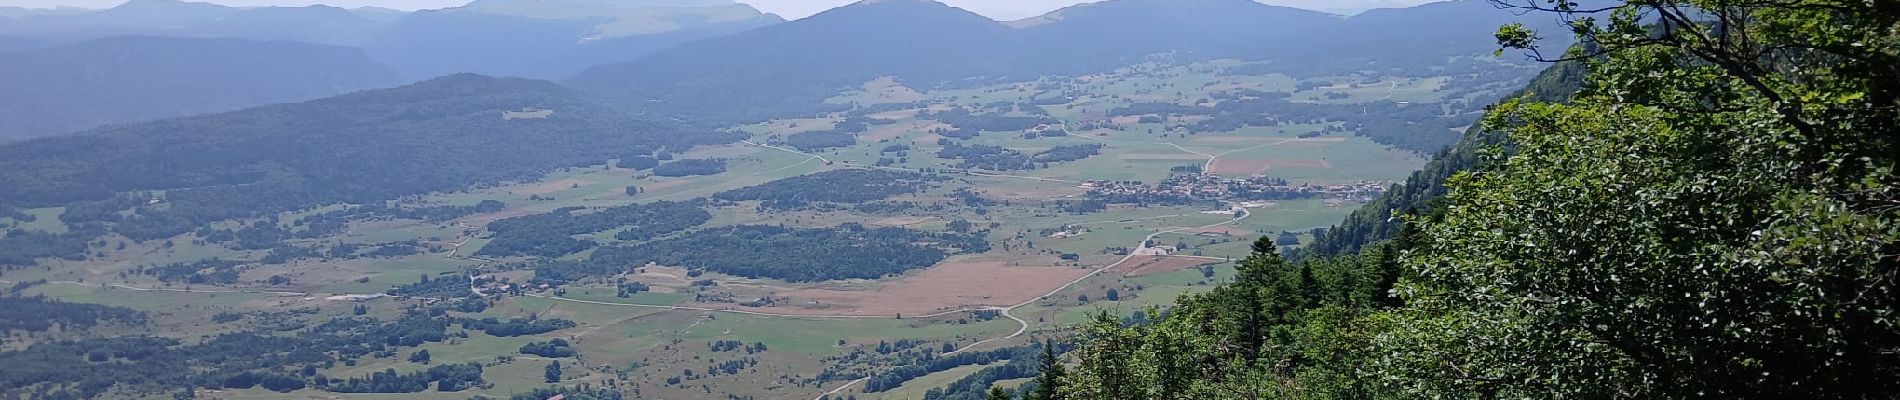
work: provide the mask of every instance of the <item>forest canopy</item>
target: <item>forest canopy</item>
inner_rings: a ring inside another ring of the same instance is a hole
[[[1516,24],[1498,30],[1499,44],[1547,61],[1579,63],[1583,88],[1562,103],[1517,99],[1494,107],[1481,125],[1499,139],[1478,141],[1482,162],[1459,161],[1439,199],[1404,198],[1403,221],[1390,236],[1362,230],[1339,238],[1389,241],[1329,246],[1291,263],[1264,239],[1228,286],[1185,298],[1151,324],[1130,326],[1103,313],[1080,331],[1079,366],[1053,381],[1067,398],[1259,398],[1268,393],[1295,398],[1878,398],[1900,390],[1900,323],[1894,319],[1900,269],[1899,138],[1900,109],[1900,10],[1850,1],[1765,2],[1718,0],[1632,1],[1597,11],[1562,2],[1491,0],[1494,4],[1576,20],[1582,46],[1561,52],[1537,48],[1539,34]]]

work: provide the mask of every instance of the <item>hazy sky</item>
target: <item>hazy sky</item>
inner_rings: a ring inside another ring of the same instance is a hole
[[[1062,7],[1092,0],[943,0],[947,3],[998,19],[1013,20],[1036,15]],[[232,5],[252,6],[275,5],[305,5],[316,3],[345,7],[375,6],[408,10],[449,7],[464,4],[470,0],[196,0]],[[1263,2],[1334,12],[1347,12],[1370,8],[1404,6],[1428,2],[1433,0],[1263,0]],[[754,6],[766,12],[775,13],[790,19],[797,19],[837,6],[850,3],[856,0],[736,0]],[[95,8],[111,7],[126,0],[0,0],[0,6],[47,8],[58,6],[73,6]]]

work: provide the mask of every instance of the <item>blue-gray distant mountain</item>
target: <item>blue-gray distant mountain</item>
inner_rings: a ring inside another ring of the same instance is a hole
[[[137,212],[99,220],[115,232],[142,240],[170,237],[213,221],[337,203],[365,203],[512,180],[535,179],[556,168],[603,163],[637,149],[682,148],[737,141],[737,134],[682,130],[673,124],[645,120],[625,112],[596,104],[553,82],[459,74],[395,88],[364,91],[317,100],[98,129],[0,146],[0,204],[25,205],[63,204],[80,201],[107,201],[96,205]],[[116,193],[163,190],[163,205],[115,200]]]
[[[7,52],[47,47],[51,47],[59,44],[58,42],[42,38],[17,36],[10,36],[0,35],[0,52]],[[6,18],[0,16],[0,23],[4,23]]]
[[[689,43],[628,62],[592,68],[565,83],[636,107],[715,124],[825,111],[837,107],[822,100],[876,78],[891,76],[912,87],[925,88],[956,80],[1092,73],[1127,65],[1159,53],[1192,59],[1229,58],[1284,61],[1276,67],[1294,74],[1324,74],[1401,66],[1430,68],[1458,56],[1478,56],[1491,50],[1485,32],[1517,17],[1481,1],[1455,1],[1404,9],[1382,10],[1351,17],[1266,5],[1246,0],[1112,0],[1066,8],[1047,15],[1005,24],[931,0],[867,0],[799,20],[718,38]]]
[[[1374,9],[1301,34],[1294,40],[1274,42],[1266,57],[1283,60],[1295,60],[1306,69],[1316,71],[1333,71],[1364,68],[1373,69],[1429,65],[1442,62],[1446,56],[1485,55],[1496,49],[1494,34],[1498,26],[1515,22],[1521,22],[1550,36],[1546,43],[1560,49],[1569,42],[1566,26],[1555,17],[1541,13],[1522,15],[1512,11],[1499,9],[1486,0],[1454,0],[1431,3],[1405,8]],[[1582,0],[1582,4],[1601,3],[1618,0]],[[1505,61],[1522,61],[1514,58]]]
[[[103,125],[232,110],[258,105],[309,100],[370,88],[393,86],[401,83],[392,69],[372,60],[358,49],[305,43],[225,39],[123,37],[0,53],[0,141],[55,135]]]
[[[565,78],[594,65],[626,61],[684,42],[739,32],[784,21],[779,17],[727,0],[615,1],[597,0],[480,0],[462,7],[416,12],[393,21],[365,45],[373,56],[396,67],[404,76],[416,79],[462,72],[544,78]]]
[[[1014,72],[1004,54],[1012,51],[1019,37],[1015,29],[985,17],[929,0],[871,0],[833,9],[807,18],[672,48],[630,62],[593,68],[566,82],[572,86],[645,107],[698,120],[753,119],[825,108],[822,101],[838,90],[886,75],[909,81],[929,82]]]
[[[1160,53],[1175,53],[1181,57],[1201,59],[1230,58],[1256,59],[1268,56],[1273,44],[1288,42],[1296,35],[1322,27],[1338,24],[1344,18],[1336,15],[1293,8],[1265,5],[1249,0],[1118,0],[1078,5],[1037,17],[1010,23],[1020,28],[1037,53],[1022,58],[1022,63],[1035,66],[1040,73],[1088,73],[1140,62],[1143,56]]]
[[[69,42],[116,36],[221,37],[261,40],[286,40],[338,45],[355,45],[369,38],[381,23],[348,10],[328,6],[244,8],[178,0],[133,0],[110,9],[81,11],[63,9],[59,12],[20,15],[0,26],[0,35],[32,36]]]
[[[372,57],[395,68],[406,80],[418,80],[462,72],[563,79],[593,65],[626,61],[674,45],[782,22],[781,18],[729,0],[480,0],[460,7],[414,12],[371,7],[350,9],[325,6],[289,7],[238,7],[184,0],[134,0],[105,10],[0,8],[0,37],[64,43],[119,36],[157,36],[296,41],[365,48]]]

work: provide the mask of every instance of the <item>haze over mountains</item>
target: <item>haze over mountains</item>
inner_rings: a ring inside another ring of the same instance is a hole
[[[175,0],[138,0],[98,11],[8,9],[0,21],[0,69],[30,72],[5,75],[0,99],[19,104],[0,128],[0,141],[55,135],[97,126],[315,98],[458,73],[554,79],[630,108],[710,121],[748,120],[824,109],[823,98],[883,75],[925,88],[947,81],[1085,73],[1117,67],[1160,53],[1186,59],[1323,59],[1332,64],[1317,69],[1376,68],[1482,53],[1489,27],[1515,18],[1480,1],[1453,1],[1347,17],[1239,0],[1117,0],[1071,7],[1040,17],[1006,23],[928,0],[871,0],[790,22],[729,0],[660,0],[633,2],[600,0],[480,0],[462,7],[408,13],[385,9],[345,9],[324,6],[243,8]],[[96,90],[45,91],[30,82],[94,82]],[[227,47],[240,45],[286,54],[273,60],[237,60],[255,52]],[[105,73],[94,68],[41,68],[54,65],[120,65],[134,70]],[[93,40],[126,36],[172,37],[128,46],[124,40]],[[243,94],[199,96],[183,92],[218,93],[219,88],[245,88]],[[129,78],[139,83],[114,84],[104,76]]]
[[[178,38],[140,36],[96,39],[75,44],[7,53],[0,61],[0,105],[0,140],[48,135],[103,125],[232,110],[258,105],[306,100],[403,83],[394,70],[373,60],[359,49],[309,43],[207,38]]]
[[[1292,73],[1392,68],[1443,63],[1447,57],[1481,54],[1488,31],[1480,28],[1512,21],[1512,16],[1481,1],[1456,1],[1368,14],[1371,20],[1265,5],[1245,0],[1120,0],[1076,6],[1030,20],[1005,23],[929,0],[872,0],[834,9],[808,18],[665,50],[633,61],[596,67],[565,82],[570,85],[656,111],[700,118],[751,120],[774,114],[822,111],[822,100],[837,91],[882,76],[895,77],[909,85],[928,88],[951,79],[1031,78],[1049,74],[1080,74],[1123,66],[1163,52],[1178,59],[1302,60],[1284,72]],[[1471,41],[1481,44],[1416,48],[1416,44]],[[1464,24],[1444,24],[1445,13],[1458,14]],[[1526,21],[1534,26],[1553,27],[1556,21]]]

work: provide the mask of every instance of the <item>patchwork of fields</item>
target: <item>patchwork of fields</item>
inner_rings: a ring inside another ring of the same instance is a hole
[[[164,242],[111,246],[85,261],[49,261],[47,266],[6,272],[6,283],[47,280],[14,293],[148,310],[162,335],[183,338],[317,322],[351,314],[393,317],[429,298],[339,299],[335,296],[377,294],[428,279],[486,279],[516,283],[537,282],[537,262],[586,262],[606,246],[639,246],[685,234],[667,232],[653,239],[623,240],[620,228],[570,235],[598,246],[552,258],[474,256],[497,237],[487,228],[496,221],[566,210],[582,213],[633,204],[704,199],[718,193],[821,172],[860,169],[910,172],[945,178],[917,191],[861,205],[784,207],[757,200],[704,202],[710,219],[692,230],[752,226],[822,229],[857,226],[888,227],[924,232],[974,232],[990,245],[984,251],[947,254],[939,263],[880,278],[800,282],[727,274],[687,265],[624,265],[622,271],[492,296],[492,304],[465,317],[565,319],[575,327],[526,336],[498,337],[451,325],[452,339],[423,345],[436,364],[483,363],[488,386],[455,393],[426,392],[410,398],[503,397],[545,385],[541,369],[553,360],[567,371],[556,384],[620,388],[646,398],[765,397],[913,398],[998,363],[964,365],[911,380],[893,390],[870,394],[862,382],[890,370],[901,351],[879,351],[901,340],[921,354],[993,350],[1065,336],[1064,328],[1095,312],[1132,315],[1225,280],[1253,241],[1268,236],[1291,246],[1345,217],[1363,197],[1319,196],[1262,201],[1214,198],[1175,202],[1094,202],[1088,181],[1157,182],[1187,170],[1229,178],[1272,177],[1292,186],[1395,182],[1423,164],[1426,154],[1379,143],[1344,121],[1286,121],[1215,132],[1196,130],[1211,117],[1185,114],[1110,115],[1139,102],[1211,107],[1245,93],[1282,93],[1293,103],[1346,105],[1376,102],[1428,103],[1454,114],[1472,112],[1471,103],[1501,95],[1493,86],[1453,90],[1455,77],[1350,76],[1298,79],[1279,74],[1253,75],[1226,73],[1240,62],[1220,61],[1183,65],[1145,64],[1091,76],[944,89],[914,88],[883,78],[831,100],[872,112],[773,121],[734,128],[753,135],[744,143],[669,151],[671,160],[720,160],[726,169],[717,174],[670,177],[605,163],[573,167],[537,180],[401,200],[402,206],[466,206],[497,200],[506,208],[442,221],[387,219],[352,221],[340,234],[297,241],[310,247],[414,243],[417,253],[336,260],[304,259],[245,267],[233,284],[164,282],[138,272],[148,266],[216,258],[253,261],[270,256],[272,249],[237,250],[183,236]],[[403,354],[323,369],[320,374],[341,377],[426,370]],[[875,121],[842,145],[799,148],[795,135],[833,131],[862,120]],[[244,389],[205,394],[215,398],[355,398],[351,395]],[[526,344],[556,338],[572,343],[579,356],[556,359],[517,353]],[[994,146],[993,154],[1028,160],[997,165],[940,156],[968,146]],[[35,209],[36,222],[9,224],[19,229],[62,233],[58,209]],[[969,124],[991,122],[982,118],[1035,118],[1045,121],[1025,130],[986,131]],[[760,345],[763,351],[714,350],[721,341]],[[1074,147],[1096,149],[1079,160],[1050,155]],[[950,120],[953,110],[973,110],[962,127]],[[248,314],[235,322],[213,322],[220,313]],[[322,210],[276,216],[286,224]]]

